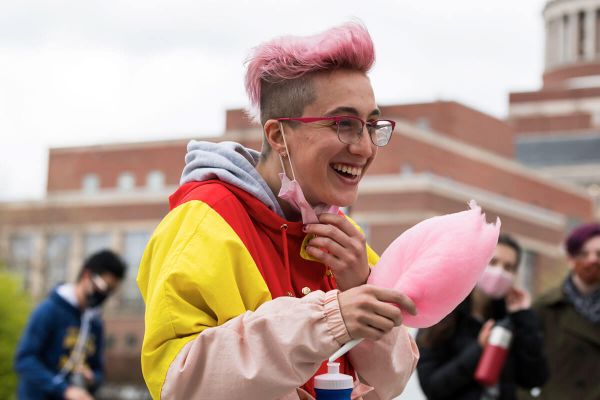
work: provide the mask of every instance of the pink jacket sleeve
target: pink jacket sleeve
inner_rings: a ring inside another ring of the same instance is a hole
[[[162,399],[239,399],[258,400],[283,398],[303,384],[313,375],[324,360],[350,338],[342,319],[337,298],[338,290],[328,292],[316,291],[301,299],[282,297],[266,302],[254,312],[249,311],[217,327],[206,329],[196,338],[184,346],[170,366],[161,393]]]
[[[411,375],[415,369],[419,358],[419,352],[416,344],[406,327],[401,326],[394,329],[377,341],[364,340],[349,352],[349,358],[356,371],[361,382],[374,388],[374,390],[364,396],[364,400],[384,400],[394,398],[402,393]]]
[[[301,392],[296,390],[314,374],[322,362],[350,338],[341,315],[337,298],[338,290],[328,292],[316,291],[301,299],[282,297],[266,302],[254,312],[247,312],[218,327],[206,329],[196,338],[184,346],[170,366],[161,393],[162,399],[229,399],[263,400],[268,399],[298,399]],[[375,376],[377,371],[359,373],[370,384],[381,384],[383,388],[375,390],[380,396],[401,390],[400,383],[405,383],[404,374],[410,375],[416,362],[414,354],[405,336],[406,330],[391,331],[380,343],[363,343],[351,351],[351,357],[367,351],[366,347],[374,345],[373,349],[383,360],[357,360],[357,372],[373,366],[387,377],[387,381]],[[390,366],[402,372],[400,377],[392,372],[386,375],[382,369]],[[390,351],[394,352],[390,360]]]

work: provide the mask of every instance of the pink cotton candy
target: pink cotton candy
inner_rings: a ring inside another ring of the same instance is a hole
[[[500,219],[494,224],[488,224],[478,205],[471,200],[470,210],[427,219],[404,232],[385,250],[376,266],[372,270],[368,283],[397,290],[405,294],[413,300],[419,313],[416,317],[404,312],[404,324],[409,327],[422,328],[431,326],[439,322],[467,297],[474,287],[479,277],[493,256],[498,239],[500,228]]]

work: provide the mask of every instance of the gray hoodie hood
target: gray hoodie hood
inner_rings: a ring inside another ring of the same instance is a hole
[[[185,157],[185,166],[182,173],[180,184],[184,184],[193,181],[202,181],[217,179],[235,186],[249,193],[261,201],[280,216],[285,217],[276,197],[262,177],[255,168],[259,160],[260,153],[252,149],[246,148],[238,143],[228,141],[217,143],[191,140],[187,146],[187,153]]]

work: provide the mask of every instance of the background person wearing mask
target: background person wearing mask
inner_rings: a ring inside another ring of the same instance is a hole
[[[599,368],[600,364],[600,224],[587,224],[575,228],[566,240],[566,248],[570,273],[560,286],[551,290],[536,301],[534,307],[541,319],[544,333],[544,346],[550,366],[550,379],[542,389],[539,399],[550,400],[576,399],[581,400],[600,400]]]
[[[112,294],[124,277],[126,267],[122,260],[115,254],[107,249],[91,255],[86,259],[74,284],[65,283],[56,287],[46,299],[34,310],[20,340],[15,359],[15,369],[19,376],[18,398],[22,400],[40,400],[51,399],[84,400],[92,399],[91,394],[97,389],[103,378],[103,328],[99,313],[100,307],[107,297]]]
[[[542,350],[541,333],[537,317],[530,308],[530,295],[525,291],[514,287],[517,270],[521,256],[520,246],[509,236],[501,234],[494,255],[471,294],[450,314],[438,324],[418,332],[417,339],[421,355],[417,368],[420,385],[429,400],[447,400],[516,399],[517,387],[531,388],[543,384],[547,378],[548,370]],[[512,325],[513,336],[507,360],[501,372],[498,385],[491,388],[485,388],[474,379],[475,371],[495,321],[508,317]]]

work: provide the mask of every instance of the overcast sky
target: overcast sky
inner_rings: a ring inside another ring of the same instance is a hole
[[[0,200],[42,198],[45,190],[48,148],[89,144],[196,137],[223,133],[225,108],[245,107],[247,102],[243,88],[243,63],[249,49],[263,41],[285,34],[311,34],[354,18],[362,20],[370,31],[376,45],[377,59],[371,77],[379,104],[456,100],[498,117],[507,115],[507,92],[538,89],[543,68],[543,29],[541,13],[545,0],[454,0],[286,1],[282,0],[220,1],[168,0],[119,1],[101,0],[71,1],[0,0]]]

